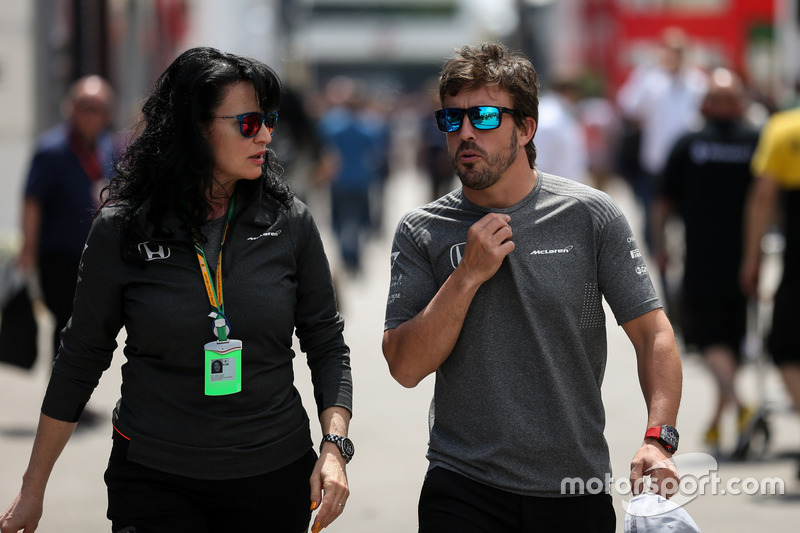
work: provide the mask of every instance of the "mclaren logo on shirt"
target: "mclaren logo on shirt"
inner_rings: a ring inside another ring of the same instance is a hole
[[[562,254],[566,254],[570,252],[574,247],[572,244],[563,248],[555,249],[551,249],[535,250],[530,253],[530,255],[541,255]]]
[[[257,236],[253,237],[248,237],[247,240],[252,241],[258,240],[262,237],[276,237],[280,235],[282,230],[277,230],[279,231],[271,231],[265,232]]]
[[[168,247],[152,244],[147,241],[145,242],[139,243],[138,248],[141,255],[146,261],[151,261],[167,259],[171,255],[171,251]]]
[[[465,249],[466,241],[452,246],[450,249],[450,258],[453,269],[457,268],[461,260],[462,260]]]

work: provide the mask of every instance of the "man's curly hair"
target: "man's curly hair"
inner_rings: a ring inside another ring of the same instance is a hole
[[[515,121],[521,128],[525,117],[532,117],[538,125],[539,82],[537,74],[532,64],[524,55],[510,51],[506,46],[498,43],[484,43],[478,47],[467,45],[456,51],[456,55],[445,63],[440,77],[439,96],[442,106],[447,95],[454,96],[463,90],[471,91],[486,86],[496,86],[508,92],[511,96],[513,108],[516,112]],[[535,168],[536,150],[532,138],[525,148],[530,167]]]

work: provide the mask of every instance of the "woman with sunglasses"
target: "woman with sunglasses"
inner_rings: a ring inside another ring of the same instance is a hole
[[[342,513],[349,494],[345,465],[355,452],[347,436],[352,400],[349,355],[320,236],[307,207],[294,198],[279,176],[274,154],[268,149],[276,124],[282,86],[274,71],[259,61],[198,47],[182,54],[162,75],[144,105],[142,126],[123,155],[103,206],[96,217],[84,251],[72,320],[66,329],[45,397],[31,459],[19,495],[0,519],[0,532],[33,531],[40,520],[46,480],[103,371],[110,365],[119,330],[126,329],[121,397],[113,413],[113,447],[105,479],[108,489],[108,514],[115,532],[230,531],[308,531],[312,510],[319,509],[311,531],[318,532]],[[296,332],[310,366],[323,437],[319,458],[311,438],[309,420],[293,381],[293,336]]]

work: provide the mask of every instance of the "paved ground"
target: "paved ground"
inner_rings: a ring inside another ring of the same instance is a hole
[[[342,309],[347,321],[346,337],[352,349],[356,398],[351,435],[357,447],[357,457],[349,468],[352,495],[346,512],[328,531],[354,533],[396,533],[416,531],[416,501],[426,467],[427,415],[433,381],[429,377],[416,388],[408,391],[391,380],[380,352],[384,303],[388,288],[389,236],[401,212],[423,200],[425,184],[412,174],[395,177],[388,185],[385,235],[370,245],[364,277],[338,280]],[[771,444],[764,459],[740,463],[721,462],[715,472],[704,471],[702,434],[713,397],[712,381],[696,356],[684,355],[684,395],[678,424],[682,435],[681,452],[676,456],[686,477],[705,483],[705,495],[685,494],[686,507],[703,531],[750,532],[756,530],[775,532],[797,531],[797,521],[800,516],[800,482],[796,479],[797,463],[793,455],[800,447],[800,420],[787,410],[788,401],[774,370],[769,366],[762,381],[752,366],[743,372],[741,382],[747,398],[756,403],[759,383],[767,385],[766,397],[775,410],[770,417]],[[108,531],[102,475],[110,447],[110,423],[106,420],[99,427],[77,432],[56,467],[48,489],[45,512],[39,531],[65,533]],[[28,458],[43,390],[46,386],[48,361],[42,358],[31,373],[0,367],[0,507],[4,507],[15,495]],[[604,387],[608,419],[606,435],[610,445],[615,476],[627,477],[629,461],[640,443],[647,416],[636,376],[634,354],[624,332],[609,319],[609,360]],[[107,415],[112,409],[119,391],[120,356],[104,377],[90,405]],[[752,493],[769,478],[783,480],[783,495],[731,494],[729,487]],[[300,357],[297,366],[297,380],[307,406],[312,406],[308,373]],[[610,191],[635,224],[636,212],[624,187],[616,186]],[[629,495],[613,493],[620,525]],[[325,227],[324,209],[317,207],[320,226]],[[328,252],[332,257],[336,250],[329,244]],[[314,438],[319,438],[319,428],[314,428]],[[615,478],[615,487],[626,488]],[[48,345],[45,331],[41,344]]]

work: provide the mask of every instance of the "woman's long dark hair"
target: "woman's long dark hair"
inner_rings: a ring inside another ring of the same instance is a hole
[[[173,210],[189,228],[198,228],[205,222],[211,210],[208,198],[212,189],[214,161],[211,148],[203,133],[230,85],[244,81],[253,85],[261,111],[267,113],[278,109],[281,95],[281,83],[274,70],[258,60],[221,52],[212,48],[201,47],[188,50],[179,56],[158,79],[152,93],[144,103],[138,131],[116,165],[116,176],[107,188],[103,205],[112,205],[120,210],[123,234],[131,230],[138,211],[147,201],[146,222],[157,227],[167,210]],[[280,170],[273,152],[267,148],[267,155],[258,184],[271,196],[284,205],[292,203],[292,193],[280,176]]]

